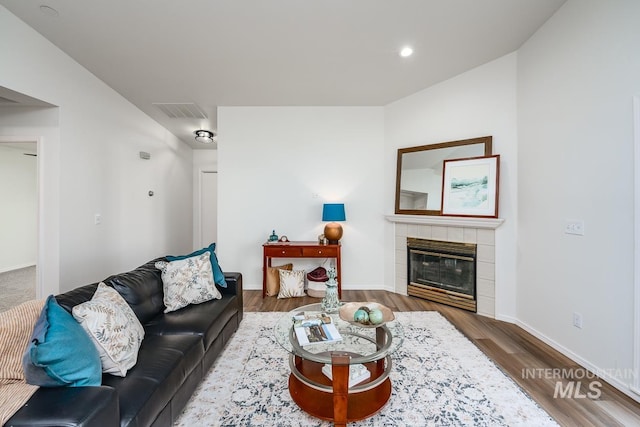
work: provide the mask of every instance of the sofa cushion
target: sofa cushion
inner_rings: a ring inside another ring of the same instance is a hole
[[[70,386],[99,386],[101,382],[101,365],[98,351],[88,335],[69,313],[59,306],[53,296],[49,296],[34,328],[31,341],[24,354],[23,363],[27,383],[47,387]]]
[[[209,252],[210,260],[214,277],[214,282],[221,287],[225,287],[227,286],[224,274],[221,269],[218,260],[217,256],[215,252],[216,245],[217,244],[213,243],[206,247],[198,250],[186,255],[174,256],[168,256],[166,257],[168,261],[174,261],[192,257],[194,256],[203,254],[205,252]]]
[[[90,300],[94,295],[98,285],[98,282],[93,284],[85,285],[71,290],[64,293],[60,294],[55,297],[59,305],[71,314],[73,307],[77,305]]]
[[[213,274],[208,252],[191,257],[169,262],[163,261],[156,262],[156,267],[161,269],[164,295],[165,313],[177,310],[192,304],[197,304],[214,299],[220,299],[221,295],[216,286],[213,280]]]
[[[201,337],[192,335],[147,335],[140,349],[137,365],[128,372],[127,377],[117,377],[107,374],[103,375],[103,384],[117,388],[120,408],[121,426],[132,425],[146,426],[151,425],[172,398],[174,394],[190,375],[197,375],[202,376],[201,361],[204,355],[204,350]]]
[[[6,426],[18,427],[51,426],[81,427],[110,426],[120,426],[117,391],[110,387],[100,386],[102,387],[75,387],[53,388],[39,388],[33,395],[30,400],[7,421]]]
[[[177,334],[196,335],[201,336],[204,342],[204,347],[206,351],[216,338],[229,319],[233,317],[238,311],[237,297],[233,295],[224,294],[221,300],[213,300],[196,305],[192,305],[185,309],[160,315],[143,326],[148,337],[155,334],[160,335]]]
[[[111,276],[104,280],[104,283],[114,288],[122,296],[132,309],[142,324],[153,318],[164,310],[163,295],[163,285],[161,277],[161,272],[155,266],[156,261],[166,260],[166,258],[157,258],[131,271]]]
[[[102,366],[102,371],[118,376],[125,376],[128,370],[136,364],[138,351],[144,337],[144,329],[130,307],[115,289],[100,283],[92,299],[73,308],[72,313],[75,318],[92,339],[100,355]]]

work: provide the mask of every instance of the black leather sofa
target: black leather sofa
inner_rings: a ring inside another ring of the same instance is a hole
[[[145,329],[145,336],[139,351],[137,363],[123,378],[104,373],[101,387],[39,388],[25,405],[6,422],[4,426],[97,426],[101,427],[132,426],[170,426],[177,418],[198,385],[239,326],[243,316],[242,277],[240,273],[224,273],[228,288],[218,288],[224,298],[190,306],[164,314],[162,278],[160,271],[154,267],[155,262],[166,258],[157,258],[132,271],[108,277],[104,282],[118,291],[129,304]],[[69,312],[76,305],[91,299],[97,287],[97,282],[56,296],[58,303]]]

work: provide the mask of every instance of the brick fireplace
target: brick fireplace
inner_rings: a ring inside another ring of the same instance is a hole
[[[490,219],[450,217],[437,217],[406,215],[387,215],[386,219],[394,223],[395,235],[395,292],[407,295],[407,238],[429,239],[452,242],[471,243],[476,245],[476,293],[477,313],[488,317],[495,318],[495,229],[502,224],[503,219]]]

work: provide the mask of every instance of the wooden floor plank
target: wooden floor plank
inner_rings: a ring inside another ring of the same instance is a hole
[[[603,381],[601,389],[602,394],[599,399],[567,397],[559,397],[556,391],[556,383],[560,380],[565,388],[570,379],[564,379],[539,375],[525,375],[533,369],[583,369],[570,359],[516,325],[492,319],[459,309],[413,297],[405,296],[386,291],[370,290],[343,290],[342,301],[374,301],[385,305],[394,311],[437,311],[442,315],[469,339],[507,375],[511,378],[562,426],[640,426],[640,404]],[[285,299],[273,297],[262,298],[261,291],[244,291],[244,310],[256,312],[275,311],[286,312],[303,305],[321,302],[319,298],[304,297]],[[587,385],[583,384],[583,391],[588,391]]]

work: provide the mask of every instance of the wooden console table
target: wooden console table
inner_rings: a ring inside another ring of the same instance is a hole
[[[338,295],[341,299],[341,247],[340,243],[323,245],[310,241],[291,241],[285,242],[267,243],[263,244],[263,281],[262,296],[265,297],[266,293],[266,283],[267,267],[271,267],[271,258],[336,258],[336,279],[338,283]]]

